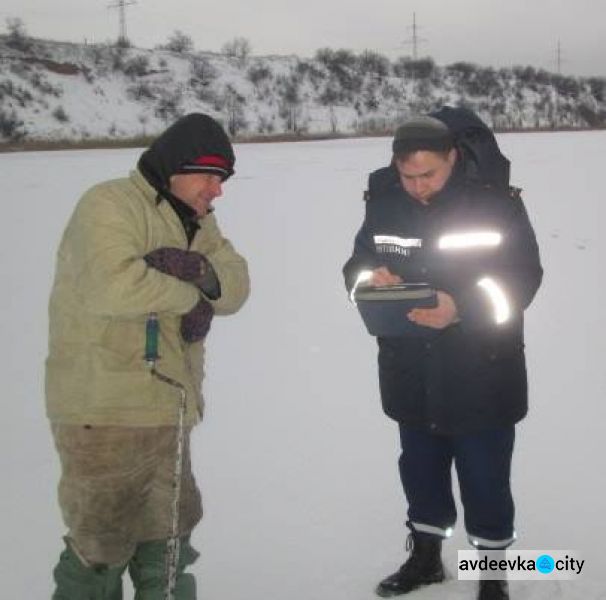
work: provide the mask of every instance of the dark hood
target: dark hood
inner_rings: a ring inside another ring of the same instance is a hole
[[[235,157],[232,145],[227,135],[218,122],[208,115],[199,113],[192,113],[181,118],[162,133],[141,156],[138,163],[138,168],[147,180],[160,194],[165,195],[169,188],[170,176],[178,172],[181,166],[192,161],[201,155],[218,155],[228,160],[230,167],[230,176],[234,173],[233,166],[235,162]]]

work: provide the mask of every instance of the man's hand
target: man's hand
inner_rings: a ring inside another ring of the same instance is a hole
[[[206,258],[197,252],[184,250],[172,247],[162,247],[148,253],[144,258],[148,265],[166,274],[171,275],[185,281],[195,283],[198,278],[202,275],[206,267]]]
[[[214,310],[211,304],[201,297],[199,301],[187,314],[182,316],[181,321],[180,330],[184,340],[188,343],[192,343],[197,342],[205,338],[210,328],[211,322],[214,315]]]
[[[400,283],[403,281],[401,277],[397,275],[393,274],[385,267],[380,267],[372,271],[372,276],[370,280],[369,279],[369,284],[375,286],[382,286],[395,284]]]
[[[457,308],[453,299],[450,295],[442,291],[437,291],[437,307],[433,308],[416,308],[410,311],[407,316],[414,324],[430,327],[436,329],[443,329],[450,325],[458,320]]]
[[[162,247],[148,253],[143,258],[149,266],[159,271],[195,285],[211,299],[215,300],[219,298],[221,294],[220,284],[212,265],[205,256],[195,251],[189,251],[171,247]]]

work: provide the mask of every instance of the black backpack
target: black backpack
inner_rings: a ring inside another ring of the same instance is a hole
[[[510,188],[510,162],[501,152],[494,135],[485,123],[473,112],[467,108],[444,106],[439,110],[428,115],[441,121],[450,129],[453,134],[466,177],[470,180],[494,187],[511,193],[515,188]]]

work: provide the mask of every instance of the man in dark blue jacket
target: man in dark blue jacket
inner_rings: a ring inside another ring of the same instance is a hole
[[[523,334],[523,311],[531,302],[542,280],[542,270],[535,236],[520,196],[472,181],[466,175],[450,129],[434,117],[418,117],[400,126],[393,141],[393,164],[370,175],[364,223],[356,236],[354,252],[343,268],[348,291],[360,285],[382,286],[397,283],[429,283],[437,292],[436,308],[415,308],[400,317],[410,323],[408,335],[378,337],[380,390],[385,413],[399,423],[402,451],[399,467],[408,506],[408,522],[413,551],[399,570],[379,583],[376,593],[384,597],[404,594],[422,585],[443,581],[444,575],[440,554],[442,540],[450,535],[456,518],[450,471],[455,463],[465,515],[465,525],[471,544],[478,549],[504,549],[514,542],[514,506],[510,486],[510,470],[514,439],[514,425],[527,413],[527,387]],[[480,581],[480,600],[509,598],[505,581]]]

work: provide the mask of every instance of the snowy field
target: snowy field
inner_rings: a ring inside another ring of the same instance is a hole
[[[217,201],[217,214],[225,233],[249,260],[253,286],[251,299],[239,315],[214,322],[209,339],[206,419],[194,435],[194,465],[205,502],[205,518],[193,538],[202,555],[195,568],[202,600],[372,600],[375,583],[398,566],[403,558],[405,508],[397,473],[398,440],[396,426],[381,413],[375,367],[375,347],[343,291],[340,270],[349,253],[363,213],[362,193],[367,172],[388,162],[389,139],[358,140],[238,146],[237,176],[225,185],[226,195]],[[527,315],[527,347],[531,400],[530,416],[518,427],[513,483],[517,506],[518,549],[572,549],[581,552],[587,566],[577,582],[514,582],[511,598],[522,600],[606,598],[606,554],[604,550],[604,429],[606,421],[604,275],[606,271],[604,172],[606,161],[606,132],[502,135],[499,142],[513,164],[513,183],[524,188],[526,203],[537,232],[546,273],[544,283]],[[0,154],[3,198],[0,244],[3,289],[0,298],[3,416],[0,434],[2,486],[0,501],[2,598],[50,598],[52,568],[61,549],[63,529],[55,496],[59,469],[44,413],[43,364],[46,353],[47,309],[55,252],[62,230],[81,191],[97,181],[125,174],[140,154],[134,150]],[[451,578],[447,583],[408,595],[411,600],[474,599],[475,583],[456,581],[456,551],[468,548],[460,519],[454,538],[445,545],[445,559]]]

